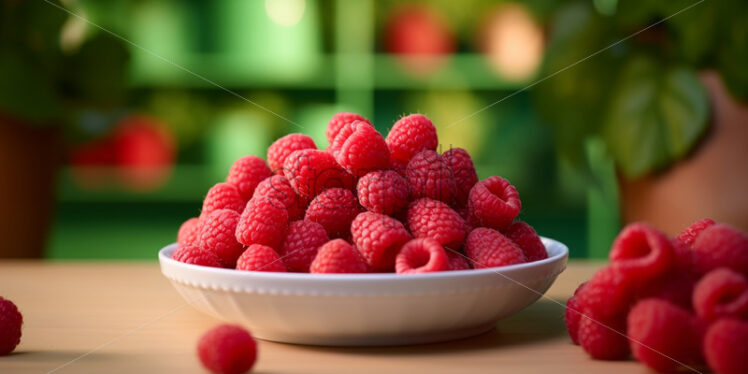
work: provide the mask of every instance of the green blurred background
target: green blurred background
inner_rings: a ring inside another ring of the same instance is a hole
[[[273,140],[289,132],[309,133],[321,148],[325,147],[324,129],[331,115],[342,110],[366,115],[384,135],[401,115],[416,112],[427,114],[437,126],[443,148],[464,147],[473,155],[480,178],[499,174],[516,185],[523,202],[522,219],[533,225],[540,234],[566,242],[573,257],[603,257],[622,223],[646,219],[671,234],[685,223],[707,215],[747,228],[746,169],[746,95],[747,38],[744,2],[668,1],[663,4],[641,1],[470,1],[265,0],[175,1],[3,1],[0,114],[5,162],[0,162],[0,191],[6,212],[2,222],[20,239],[3,244],[11,256],[40,254],[53,259],[109,258],[154,260],[157,249],[174,241],[180,223],[198,213],[207,188],[223,179],[232,161],[246,153],[262,156]],[[701,186],[686,194],[725,189],[720,201],[694,206],[689,198],[654,208],[664,184],[676,184],[678,192],[697,182],[667,182],[667,177],[697,162],[723,138],[732,138],[731,154],[711,157],[688,181],[711,179],[729,187]],[[29,217],[16,213],[26,192],[39,214]],[[731,170],[720,174],[703,174],[715,164]]]

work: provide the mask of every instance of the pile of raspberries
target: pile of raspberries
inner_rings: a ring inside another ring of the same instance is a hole
[[[495,175],[479,182],[471,157],[465,149],[455,148],[439,154],[436,128],[425,115],[414,114],[398,119],[385,139],[362,115],[338,112],[329,122],[325,133],[330,147],[321,151],[309,136],[297,133],[287,135],[277,140],[268,148],[266,161],[251,154],[238,159],[230,169],[225,182],[214,185],[205,196],[200,215],[183,223],[178,232],[178,248],[172,256],[176,260],[192,264],[252,271],[331,273],[355,273],[380,272],[417,273],[503,266],[548,258],[545,247],[532,227],[517,219],[521,206],[518,190],[505,179]]]
[[[581,345],[592,358],[607,360],[627,359],[630,355],[650,368],[660,372],[671,372],[689,369],[699,371],[707,364],[712,371],[723,374],[748,373],[748,235],[729,225],[704,219],[693,224],[672,240],[646,224],[636,223],[625,227],[614,242],[609,254],[610,264],[594,274],[591,280],[582,284],[568,301],[565,316],[568,332],[573,342]]]

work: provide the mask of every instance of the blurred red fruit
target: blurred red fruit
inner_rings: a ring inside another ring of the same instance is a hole
[[[442,66],[444,62],[444,56],[455,51],[455,37],[445,18],[434,9],[427,6],[410,5],[398,8],[391,14],[388,25],[385,31],[385,47],[388,52],[406,56],[402,61],[405,66],[416,73],[430,73]]]
[[[173,135],[166,126],[153,118],[140,115],[134,115],[125,118],[116,125],[112,141],[113,145],[115,163],[119,168],[123,183],[129,188],[139,191],[148,191],[160,187],[169,177],[175,160],[176,144]]]

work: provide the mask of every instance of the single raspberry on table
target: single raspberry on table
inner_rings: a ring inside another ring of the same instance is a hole
[[[261,198],[272,198],[278,200],[284,205],[288,212],[289,220],[297,220],[302,218],[305,212],[308,201],[297,194],[285,177],[281,175],[275,175],[262,181],[255,190],[253,197]]]
[[[536,261],[544,259],[548,257],[546,249],[536,231],[528,224],[522,221],[516,221],[508,227],[504,233],[507,237],[520,247],[526,257],[528,262]]]
[[[685,229],[673,240],[688,247],[691,247],[696,239],[702,231],[711,226],[715,224],[714,220],[707,218],[700,220],[695,222]]]
[[[444,249],[438,241],[430,238],[416,238],[404,244],[396,257],[395,264],[395,269],[398,274],[412,274],[442,271],[448,270],[449,263]]]
[[[200,217],[204,217],[216,210],[223,209],[230,209],[242,213],[246,203],[235,186],[228,183],[217,183],[209,190],[203,202],[201,213]]]
[[[238,222],[235,233],[237,241],[245,245],[258,244],[266,245],[272,248],[279,248],[285,238],[288,222],[288,214],[283,203],[273,198],[259,197],[250,200],[241,215]]]
[[[406,173],[408,181],[411,185],[411,192],[414,199],[425,197],[441,201],[451,205],[456,195],[456,188],[455,181],[447,164],[441,155],[431,150],[427,150],[419,153],[412,157],[408,164]]]
[[[339,164],[356,177],[360,177],[373,170],[385,169],[390,167],[390,154],[384,139],[380,133],[372,126],[366,122],[358,121],[349,125],[352,129],[352,133],[343,142],[337,151],[334,155]],[[336,144],[341,137],[340,133],[335,140]]]
[[[625,316],[604,317],[598,316],[592,311],[583,309],[579,318],[577,336],[578,342],[582,347],[592,358],[600,360],[622,360],[627,358],[630,353],[629,342],[626,336],[626,320]]]
[[[730,318],[726,318],[718,321],[711,325],[706,332],[703,344],[705,357],[710,368],[716,372],[722,374],[743,374],[748,373],[748,336],[748,321]]]
[[[177,238],[177,242],[180,246],[184,247],[185,246],[196,245],[198,244],[200,229],[200,221],[198,217],[193,217],[183,222],[178,231]]]
[[[367,119],[360,115],[355,113],[341,112],[334,114],[328,123],[325,133],[326,138],[331,145],[341,129],[345,126],[356,121],[362,121],[371,124]]]
[[[0,356],[8,355],[13,352],[19,343],[22,335],[22,331],[23,317],[14,303],[7,299],[0,297]]]
[[[748,274],[748,235],[729,225],[725,224],[716,224],[707,228],[700,233],[692,245],[694,265],[701,273],[705,273],[713,269],[720,267],[727,267],[743,274]]]
[[[284,163],[284,174],[290,184],[299,195],[305,198],[311,199],[324,190],[337,187],[341,188],[350,189],[353,187],[353,176],[346,171],[341,167],[330,153],[323,151],[311,149],[297,150],[288,156]]]
[[[322,192],[313,199],[306,210],[305,219],[306,220],[318,223],[323,226],[330,238],[336,238],[347,237],[350,232],[350,225],[353,220],[361,211],[360,207],[354,194],[350,190],[339,188],[331,188]]]
[[[240,374],[245,373],[251,370],[257,358],[257,343],[247,330],[237,325],[224,324],[213,328],[202,335],[198,342],[197,351],[200,360],[206,369],[215,374]]]
[[[299,220],[290,223],[288,228],[287,235],[283,244],[278,252],[289,271],[298,272],[309,272],[309,267],[317,254],[318,248],[329,241],[328,236],[323,226],[315,222],[304,220]]]
[[[466,206],[470,190],[478,181],[478,177],[472,160],[468,152],[461,148],[453,148],[441,154],[446,162],[455,180],[456,188],[456,194],[455,198],[457,206]]]
[[[634,290],[631,285],[627,280],[624,274],[617,269],[609,266],[598,270],[578,294],[577,297],[581,308],[585,310],[591,310],[597,315],[604,317],[611,317],[623,315],[628,311],[634,300]]]
[[[266,245],[256,244],[252,244],[241,254],[236,263],[236,270],[253,271],[276,272],[286,272],[287,270],[282,260],[276,251]]]
[[[407,213],[407,225],[414,237],[419,238],[431,238],[436,240],[440,244],[453,249],[459,249],[464,241],[468,231],[468,227],[460,215],[443,202],[426,198],[422,198],[410,204]]]
[[[640,301],[633,307],[628,315],[627,331],[633,356],[648,367],[661,372],[672,372],[684,365],[697,365],[703,362],[703,357],[701,353],[701,344],[704,331],[702,323],[689,311],[664,300],[654,299],[646,299]]]
[[[236,260],[243,251],[244,246],[237,241],[235,234],[240,215],[235,211],[227,209],[220,209],[211,213],[202,220],[199,241],[199,247],[218,256],[227,267],[234,267]]]
[[[259,183],[272,175],[272,171],[268,166],[263,159],[253,155],[246,155],[236,160],[230,168],[225,182],[235,186],[240,195],[245,202],[249,200],[253,195],[255,188]]]
[[[395,263],[395,258],[402,246],[412,238],[401,222],[388,216],[371,212],[363,212],[356,217],[351,224],[352,237],[356,246],[366,260],[369,266],[376,271],[393,271]]]
[[[368,173],[359,179],[357,186],[358,197],[360,204],[370,211],[392,216],[397,214],[407,207],[410,200],[410,185],[406,179],[395,171],[389,170],[377,170]]]
[[[516,188],[507,180],[497,176],[493,176],[477,183],[470,191],[468,204],[470,212],[470,223],[475,227],[486,227],[498,230],[506,230],[517,216],[521,209],[521,202]]]
[[[582,290],[586,283],[587,282],[580,284],[575,291],[573,296],[567,300],[564,315],[565,323],[570,337],[573,343],[578,345],[579,343],[578,336],[579,324],[581,317],[582,310],[577,295]]]
[[[609,255],[611,265],[623,273],[629,279],[639,285],[643,285],[650,280],[666,272],[672,267],[674,260],[674,251],[670,240],[662,233],[646,224],[634,223],[625,227],[619,234],[613,243]]]
[[[456,270],[467,270],[471,269],[469,262],[467,260],[462,253],[458,252],[454,250],[444,248],[447,255],[448,269],[449,271]]]
[[[177,250],[172,255],[172,259],[184,263],[202,266],[213,267],[217,267],[219,268],[224,267],[224,263],[222,259],[215,254],[209,251],[201,249],[199,247],[192,245],[186,246],[179,246]]]
[[[292,133],[278,139],[270,145],[267,151],[267,158],[269,167],[274,173],[283,174],[283,168],[285,160],[294,151],[306,149],[318,149],[313,139],[307,135],[298,133]]]
[[[360,252],[343,239],[334,239],[321,246],[310,267],[310,273],[366,273],[368,269],[367,263]]]
[[[718,268],[704,275],[697,283],[693,293],[693,307],[699,317],[706,321],[710,322],[723,317],[731,317],[748,319],[748,281],[745,276],[728,268]]]
[[[411,114],[400,119],[394,124],[386,138],[386,143],[390,151],[391,158],[400,163],[407,164],[411,159],[415,155],[422,151],[427,150],[435,151],[438,145],[438,139],[436,130],[431,120],[421,114]]]
[[[497,231],[487,228],[478,228],[473,230],[469,233],[465,242],[465,251],[472,264],[475,269],[503,266],[517,264],[526,262],[526,258],[520,248],[509,239]]]

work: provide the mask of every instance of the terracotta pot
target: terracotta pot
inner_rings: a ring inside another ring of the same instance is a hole
[[[35,126],[0,114],[0,258],[39,257],[43,255],[52,216],[55,199],[55,185],[56,173],[62,159],[59,131],[55,126]]]
[[[691,223],[705,217],[731,224],[748,232],[748,104],[736,101],[726,90],[718,74],[709,70],[700,76],[710,95],[712,114],[712,121],[709,131],[689,157],[677,163],[662,173],[631,181],[620,178],[622,200],[622,214],[625,222],[646,221],[670,235],[675,235]]]

